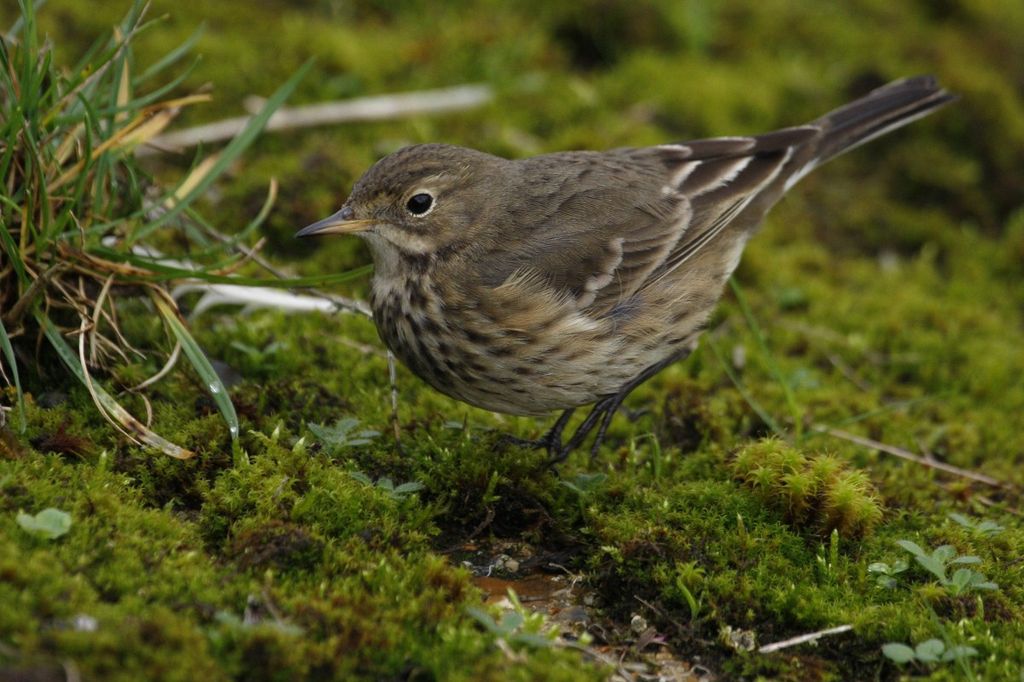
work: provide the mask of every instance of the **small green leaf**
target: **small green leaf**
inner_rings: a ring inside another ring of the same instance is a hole
[[[878,573],[888,575],[892,572],[889,565],[883,562],[877,562],[870,564],[867,568],[868,573]]]
[[[336,454],[345,448],[368,444],[380,434],[376,431],[368,430],[355,431],[360,421],[356,419],[349,417],[340,419],[332,426],[311,423],[307,424],[307,428],[314,436],[327,450],[331,455]]]
[[[420,491],[425,487],[421,482],[415,481],[410,481],[395,487],[393,491],[395,495],[405,495]]]
[[[965,565],[970,565],[977,564],[981,563],[981,559],[976,556],[967,555],[969,556],[962,556],[954,558],[950,563],[952,564]]]
[[[580,473],[575,475],[571,481],[565,481],[567,487],[581,495],[585,495],[598,489],[607,479],[607,475],[601,472],[595,473]]]
[[[178,313],[166,300],[159,296],[154,296],[153,301],[164,320],[181,346],[186,356],[202,380],[226,423],[232,440],[237,440],[240,428],[238,418],[233,404],[225,386],[200,347],[182,321]]]
[[[983,534],[990,535],[998,533],[1006,529],[1005,527],[993,521],[985,520],[976,526],[976,529]],[[963,647],[968,649],[971,647]]]
[[[372,485],[373,483],[371,478],[365,474],[361,472],[355,471],[350,471],[349,474],[352,478],[361,483],[365,485]]]
[[[32,515],[19,511],[16,518],[17,523],[26,531],[34,535],[50,540],[56,539],[66,534],[71,529],[72,521],[70,514],[55,508],[47,508],[35,515]]]
[[[918,661],[932,663],[939,662],[940,658],[945,650],[945,645],[940,639],[930,639],[918,644],[915,648],[914,654]]]
[[[957,553],[954,547],[950,545],[942,545],[934,550],[931,556],[943,564],[948,562],[955,557]]]
[[[479,622],[491,633],[499,636],[503,634],[499,630],[498,624],[494,620],[486,611],[476,607],[469,607],[465,610],[468,614]]]
[[[950,519],[963,526],[969,528],[975,528],[975,524],[971,519],[964,515],[955,512],[947,515]]]
[[[941,658],[942,662],[947,662],[977,655],[978,651],[974,648],[969,646],[958,645],[950,648],[944,652]]]
[[[503,634],[510,634],[523,625],[524,621],[523,615],[517,611],[508,611],[503,614],[499,623],[499,631]]]
[[[917,556],[927,556],[927,553],[918,545],[912,541],[906,540],[897,540],[896,544],[907,551]]]
[[[977,531],[985,535],[991,535],[1000,532],[1006,528],[999,524],[989,520],[985,520],[978,522],[962,514],[956,513],[950,513],[947,517],[966,528]]]
[[[906,645],[901,643],[888,643],[882,646],[882,651],[885,656],[894,662],[901,665],[915,660],[915,654],[913,649]]]
[[[954,572],[949,582],[950,591],[955,595],[962,593],[970,584],[974,575],[976,575],[971,569],[961,568]]]
[[[932,556],[926,555],[916,555],[915,560],[923,567],[937,578],[941,583],[946,583],[947,580],[944,563],[937,560]]]

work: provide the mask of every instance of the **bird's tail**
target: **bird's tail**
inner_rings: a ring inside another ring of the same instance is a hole
[[[926,115],[958,98],[941,88],[934,77],[925,75],[908,78],[893,82],[872,91],[863,97],[832,111],[811,124],[821,129],[824,134],[817,146],[814,163],[817,166],[834,157]]]

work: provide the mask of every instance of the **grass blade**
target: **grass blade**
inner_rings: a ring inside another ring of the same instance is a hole
[[[181,346],[186,356],[203,381],[229,428],[232,440],[238,439],[239,431],[239,424],[236,412],[226,388],[200,347],[183,323],[176,309],[163,297],[167,294],[162,293],[153,295],[153,300],[159,312]]]
[[[778,423],[753,397],[745,388],[716,343],[709,337],[705,337],[704,343],[710,347],[728,377],[737,389],[745,401],[771,430],[781,438],[786,439],[787,435]]]
[[[2,350],[7,362],[10,367],[13,380],[16,388],[19,419],[19,431],[24,432],[27,424],[24,405],[24,398],[17,363],[11,343],[5,327],[0,318],[0,350]]]
[[[205,192],[209,187],[223,172],[227,170],[260,133],[273,113],[280,107],[293,92],[312,65],[311,59],[297,70],[267,101],[259,113],[252,117],[244,129],[226,145],[216,162],[188,192],[180,198],[176,196],[177,190],[171,192],[168,196],[174,198],[174,205],[164,214],[135,231],[130,237],[130,241],[136,241],[143,238],[168,222],[175,217],[194,200]]]
[[[187,459],[193,457],[194,453],[170,442],[153,432],[129,413],[108,393],[100,386],[93,382],[79,359],[50,320],[43,313],[37,313],[36,318],[45,335],[63,362],[69,369],[89,391],[102,414],[131,439],[160,450],[170,456],[180,459]]]
[[[149,66],[142,74],[136,77],[134,81],[136,85],[140,84],[157,75],[170,66],[178,62],[191,51],[202,35],[205,29],[205,26],[201,26],[184,41],[175,48],[156,61],[153,65]]]
[[[781,371],[768,347],[762,331],[747,302],[744,294],[735,277],[729,277],[729,284],[737,299],[739,306],[760,350],[769,371],[782,388],[786,402],[793,420],[796,437],[800,437],[802,431],[803,411],[798,405],[791,386]]]
[[[4,219],[4,224],[0,225],[0,252],[6,253],[9,261],[16,274],[18,279],[23,285],[29,282],[29,278],[26,273],[24,267],[21,257],[21,251],[18,244],[14,240]],[[21,207],[18,206],[4,197],[0,197],[4,204],[14,211],[18,211]],[[3,220],[3,212],[0,208],[0,220]]]

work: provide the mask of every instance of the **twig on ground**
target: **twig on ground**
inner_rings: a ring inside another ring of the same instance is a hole
[[[241,305],[246,309],[267,308],[290,312],[308,312],[312,311],[333,312],[341,311],[363,315],[367,317],[372,316],[366,303],[358,300],[337,296],[318,293],[311,295],[294,294],[287,291],[268,288],[229,284],[213,284],[197,282],[176,286],[172,291],[172,296],[176,299],[185,293],[197,291],[203,294],[190,313],[190,319],[214,306],[222,304],[232,304]]]
[[[474,108],[486,103],[494,97],[491,88],[485,85],[463,85],[449,88],[369,97],[280,109],[268,120],[264,131],[272,131],[316,126],[346,122],[381,120],[414,115],[430,114]],[[155,137],[136,151],[137,156],[153,155],[165,150],[181,150],[205,143],[222,142],[235,137],[248,123],[251,117],[243,116],[224,120]]]
[[[488,506],[486,510],[485,518],[472,530],[465,540],[471,540],[476,537],[492,523],[495,516],[495,511],[492,506]]]
[[[801,635],[785,640],[765,645],[758,649],[758,653],[764,654],[770,653],[801,644],[815,641],[823,637],[847,632],[853,630],[853,625],[849,624],[839,626]]]
[[[892,455],[900,458],[909,461],[998,488],[1006,488],[1007,484],[989,476],[917,455],[907,450],[871,439],[853,434],[843,430],[817,424],[812,426],[813,430],[823,433]]]

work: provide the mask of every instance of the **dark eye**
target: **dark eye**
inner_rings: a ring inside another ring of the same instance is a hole
[[[419,193],[412,196],[407,202],[406,206],[408,211],[415,215],[422,215],[429,211],[433,203],[433,197],[427,193]]]

